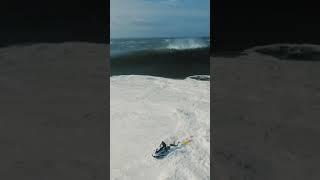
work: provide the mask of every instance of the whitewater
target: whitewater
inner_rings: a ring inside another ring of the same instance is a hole
[[[110,110],[111,114],[110,131],[110,152],[111,180],[148,180],[152,179],[159,180],[205,180],[210,179],[210,85],[210,81],[206,81],[189,78],[180,80],[150,76],[131,75],[123,76],[112,76],[110,79]],[[193,141],[185,147],[178,150],[161,160],[153,158],[151,155],[154,149],[158,147],[162,140],[174,137],[179,138],[189,137],[193,135]]]

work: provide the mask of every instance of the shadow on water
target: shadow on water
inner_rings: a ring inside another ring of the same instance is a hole
[[[198,48],[200,49],[178,50],[154,50],[142,51],[111,57],[111,76],[122,75],[148,75],[155,76],[178,79],[183,79],[189,76],[196,75],[210,75],[210,53],[209,48]]]

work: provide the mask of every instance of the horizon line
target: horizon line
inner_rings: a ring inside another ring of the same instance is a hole
[[[139,36],[133,37],[110,37],[110,39],[141,39],[156,38],[210,38],[210,35],[206,36],[157,36],[151,37],[153,36],[148,37],[150,36],[146,37],[137,37]]]

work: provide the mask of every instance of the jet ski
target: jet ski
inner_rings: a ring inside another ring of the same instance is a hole
[[[177,144],[173,143],[168,146],[166,144],[163,140],[158,148],[156,149],[152,155],[153,157],[157,159],[161,159],[165,157],[170,153],[172,152],[179,147],[179,141]]]

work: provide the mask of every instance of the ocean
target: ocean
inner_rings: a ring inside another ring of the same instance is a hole
[[[178,79],[182,79],[194,75],[209,75],[210,71],[210,37],[198,37],[196,38],[137,38],[115,39],[111,39],[110,43],[111,67],[111,76],[118,75],[147,75],[171,78]]]

